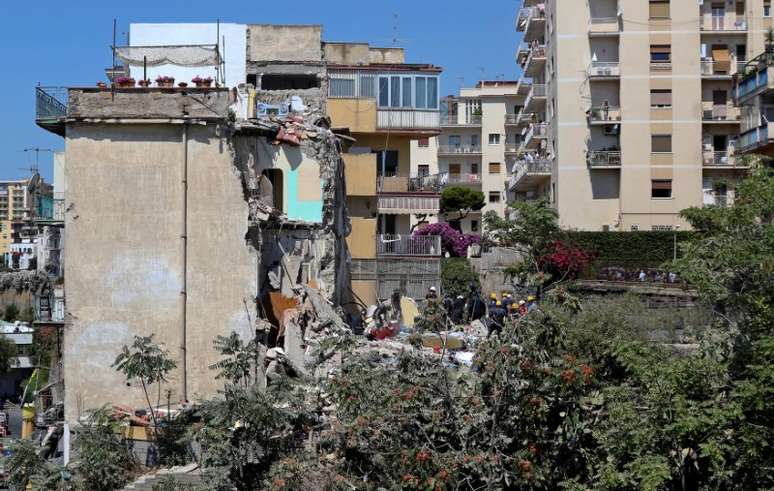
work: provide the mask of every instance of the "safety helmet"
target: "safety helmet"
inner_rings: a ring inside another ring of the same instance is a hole
[[[529,296],[527,300],[530,301],[535,301],[535,297],[533,296]]]
[[[497,301],[496,304],[496,306],[500,306],[502,305],[500,301]]]
[[[520,300],[519,303],[519,305],[525,305],[526,302],[524,300]]]
[[[490,297],[491,299],[496,300],[497,298],[497,294],[495,293],[491,293]]]

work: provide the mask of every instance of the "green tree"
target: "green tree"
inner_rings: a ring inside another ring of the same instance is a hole
[[[16,344],[11,340],[1,335],[0,336],[0,374],[8,373],[15,364],[18,354]]]
[[[10,457],[4,457],[3,462],[5,469],[10,476],[10,482],[12,489],[23,490],[34,476],[45,468],[45,460],[38,455],[36,446],[30,439],[25,440],[15,440],[11,446],[11,453]]]
[[[132,346],[124,346],[114,362],[112,367],[123,373],[128,381],[140,380],[154,423],[154,432],[157,432],[158,422],[154,410],[160,405],[161,395],[161,384],[167,382],[167,374],[178,366],[175,361],[171,359],[169,352],[153,342],[153,335],[144,337],[135,336]],[[157,384],[157,400],[155,408],[150,400],[149,389],[153,384]]]
[[[3,320],[7,322],[12,322],[16,321],[20,313],[18,308],[15,303],[10,303],[12,304],[7,305],[4,311]]]
[[[440,211],[447,219],[456,220],[461,220],[467,217],[471,212],[480,210],[486,205],[483,193],[466,187],[456,186],[446,187],[442,192],[440,203]]]
[[[442,291],[453,297],[460,295],[466,296],[469,293],[471,284],[480,289],[480,278],[467,258],[443,258],[441,265],[441,279]]]

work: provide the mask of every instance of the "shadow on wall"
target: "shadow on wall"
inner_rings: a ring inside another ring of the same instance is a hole
[[[619,189],[619,175],[620,171],[616,170],[595,170],[590,176],[593,199],[618,199],[620,194]]]

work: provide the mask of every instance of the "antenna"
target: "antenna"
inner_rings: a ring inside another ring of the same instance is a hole
[[[35,174],[39,173],[39,156],[40,152],[46,152],[53,153],[52,149],[43,148],[39,148],[35,147],[36,148],[26,148],[23,150],[25,153],[30,152],[35,152],[35,163],[33,167],[32,165],[28,168],[17,168],[20,170],[28,170],[31,174]]]
[[[397,46],[398,44],[399,21],[399,15],[396,11],[393,14],[393,46]]]

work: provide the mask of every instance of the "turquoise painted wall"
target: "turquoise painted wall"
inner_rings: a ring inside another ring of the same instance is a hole
[[[323,208],[322,195],[323,182],[320,180],[320,201],[302,201],[298,199],[299,177],[298,168],[284,170],[284,175],[285,187],[284,194],[286,197],[286,213],[289,219],[318,223],[322,223],[322,212]]]

